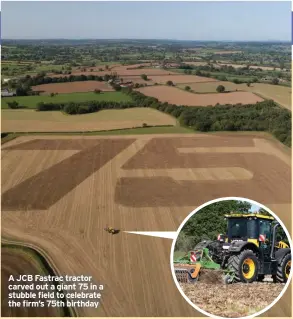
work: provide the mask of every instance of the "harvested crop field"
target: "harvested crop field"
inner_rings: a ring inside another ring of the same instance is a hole
[[[249,87],[245,84],[235,84],[231,82],[225,81],[220,82],[198,83],[193,83],[189,85],[194,92],[204,93],[215,92],[218,85],[223,85],[227,91],[244,91],[259,94],[265,98],[272,99],[279,104],[290,110],[291,110],[291,99],[292,89],[289,87],[260,83],[254,83]],[[184,85],[180,85],[181,89],[185,87]]]
[[[148,96],[154,97],[158,99],[162,102],[167,102],[173,104],[179,105],[198,106],[213,106],[217,104],[235,104],[239,103],[246,104],[253,104],[258,102],[263,101],[263,99],[250,92],[237,92],[225,93],[197,94],[184,91],[179,89],[175,87],[165,86],[151,86],[149,87],[141,88],[137,90],[144,94]]]
[[[168,115],[151,108],[130,108],[132,109],[114,110],[104,110],[94,113],[78,115],[66,115],[59,111],[55,111],[37,112],[33,110],[2,110],[2,117],[1,121],[2,127],[2,131],[7,132],[48,132],[55,131],[59,132],[66,131],[93,131],[130,128],[137,127],[142,127],[143,123],[145,123],[150,126],[165,125],[176,125],[176,119]]]
[[[178,75],[154,76],[152,76],[150,77],[153,82],[162,84],[166,84],[167,81],[172,81],[176,86],[176,84],[185,83],[189,83],[208,82],[217,82],[217,80],[215,79],[210,78],[206,77],[202,77],[193,75],[180,75],[176,74]]]
[[[76,275],[85,274],[93,276],[94,280],[105,286],[101,301],[102,305],[97,309],[89,308],[77,309],[78,316],[187,316],[202,316],[185,302],[173,281],[169,264],[171,240],[130,234],[123,231],[176,231],[181,222],[193,209],[209,200],[229,195],[252,198],[266,205],[279,215],[288,229],[291,224],[291,152],[265,134],[197,134],[106,136],[22,136],[4,144],[2,148],[2,236],[16,241],[25,242],[41,248],[50,258],[60,274]],[[279,303],[265,315],[269,316],[291,316],[290,295],[287,291]],[[103,230],[108,225],[120,229],[120,234],[113,236]]]
[[[190,301],[201,309],[213,315],[230,318],[237,318],[252,315],[262,310],[268,306],[278,297],[285,285],[286,284],[262,283],[257,283],[257,282],[250,284],[238,283],[230,285],[197,282],[195,285],[185,284],[180,284],[181,288]],[[278,305],[279,309],[282,306]]]
[[[102,91],[114,91],[114,89],[108,84],[104,82],[96,81],[82,81],[78,82],[57,83],[51,84],[45,84],[34,86],[31,88],[35,91],[40,91],[44,93],[44,94],[57,93],[59,93],[90,92],[95,91],[93,90],[98,89]]]

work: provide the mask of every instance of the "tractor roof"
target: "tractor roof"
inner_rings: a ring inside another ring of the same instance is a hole
[[[225,215],[225,217],[230,218],[236,218],[234,217],[241,218],[245,218],[254,217],[260,219],[262,219],[273,220],[271,221],[275,220],[272,216],[268,216],[260,214],[252,214],[254,213],[248,214],[243,214],[231,213],[233,214]]]

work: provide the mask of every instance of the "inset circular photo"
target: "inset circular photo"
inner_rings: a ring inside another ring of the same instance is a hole
[[[288,231],[278,217],[264,205],[248,199],[231,197],[211,201],[201,206],[190,214],[179,227],[176,238],[173,242],[171,252],[171,267],[174,280],[179,291],[189,304],[202,313],[209,316],[221,318],[250,318],[262,314],[274,305],[282,296],[286,290],[291,279],[291,252],[292,242]]]

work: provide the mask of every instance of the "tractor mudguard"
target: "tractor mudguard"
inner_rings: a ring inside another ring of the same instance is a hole
[[[232,242],[229,248],[229,252],[233,253],[237,253],[245,249],[251,250],[255,252],[257,252],[259,250],[257,246],[251,242],[243,241],[236,241]]]
[[[281,248],[283,249],[279,249],[275,252],[275,256],[276,260],[280,261],[280,260],[284,259],[283,258],[286,254],[291,252],[291,249],[289,248]]]

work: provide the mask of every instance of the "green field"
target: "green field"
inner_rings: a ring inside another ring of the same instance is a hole
[[[1,105],[4,110],[8,108],[7,102],[12,101],[18,101],[19,105],[24,106],[28,108],[35,108],[39,102],[52,103],[80,102],[93,101],[105,101],[126,102],[130,102],[132,101],[130,97],[120,92],[104,92],[100,94],[96,94],[93,92],[88,92],[84,93],[59,94],[53,97],[49,96],[27,96],[11,97],[1,98]]]

